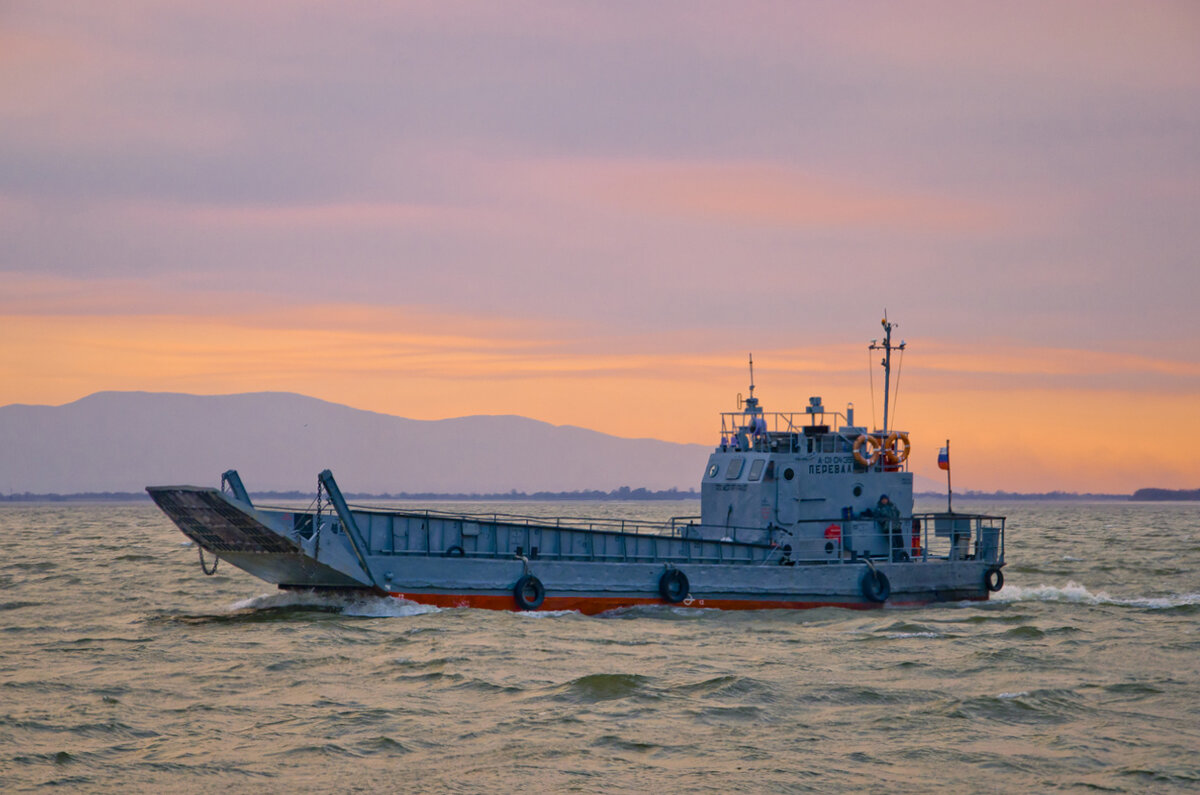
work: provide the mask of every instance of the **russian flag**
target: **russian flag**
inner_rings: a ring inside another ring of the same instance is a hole
[[[937,462],[939,468],[943,470],[950,470],[948,447],[941,447],[939,451]]]

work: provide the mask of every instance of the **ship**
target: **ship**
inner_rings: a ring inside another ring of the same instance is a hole
[[[821,397],[810,397],[803,411],[768,412],[755,395],[752,354],[748,397],[738,396],[735,411],[721,412],[720,439],[709,456],[700,481],[700,514],[655,522],[605,518],[545,517],[349,504],[330,470],[319,473],[315,498],[305,508],[256,506],[236,470],[223,472],[220,487],[148,486],[150,497],[197,547],[202,570],[211,575],[221,560],[282,589],[364,592],[447,608],[479,608],[516,611],[574,611],[590,614],[644,605],[715,609],[871,608],[985,600],[1004,585],[1005,517],[953,511],[950,492],[946,511],[914,512],[910,434],[889,426],[892,356],[907,345],[891,341],[895,325],[883,317],[883,339],[871,340],[870,351],[882,350],[884,406],[881,428],[856,425],[853,403],[839,411],[826,408]]]

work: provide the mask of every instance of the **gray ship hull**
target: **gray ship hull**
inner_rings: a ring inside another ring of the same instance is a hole
[[[724,609],[809,608],[827,606],[858,608],[984,599],[1002,582],[1003,521],[998,527],[987,517],[954,514],[953,533],[928,532],[938,526],[937,516],[926,519],[924,532],[905,533],[903,554],[857,555],[844,549],[840,537],[795,550],[727,528],[714,529],[690,521],[636,526],[604,520],[561,522],[510,517],[348,507],[328,472],[321,475],[330,502],[307,511],[255,508],[237,483],[240,494],[189,486],[149,487],[149,494],[187,537],[216,557],[280,587],[367,590],[437,606],[499,609],[573,610],[591,614],[622,607],[657,604]],[[885,551],[896,545],[883,538],[875,545]]]

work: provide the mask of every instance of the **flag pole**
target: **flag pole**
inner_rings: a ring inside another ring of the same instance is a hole
[[[948,513],[953,513],[952,506],[952,497],[951,474],[949,462],[949,454],[950,440],[946,439],[947,465],[946,469],[947,473],[948,501]]]

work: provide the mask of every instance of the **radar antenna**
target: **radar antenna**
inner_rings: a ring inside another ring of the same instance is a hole
[[[891,356],[893,350],[903,351],[906,346],[906,342],[902,340],[898,345],[892,345],[891,340],[892,330],[899,327],[899,323],[892,323],[888,320],[885,309],[881,324],[885,332],[885,336],[882,345],[873,340],[868,350],[884,350],[884,357],[881,363],[885,371],[885,384],[882,433],[888,433]]]

